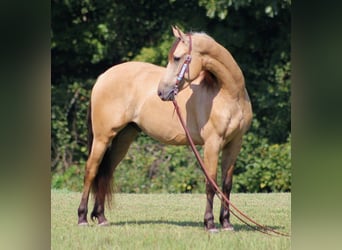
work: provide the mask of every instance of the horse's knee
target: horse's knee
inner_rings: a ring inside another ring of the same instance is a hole
[[[222,185],[222,189],[223,189],[222,191],[229,194],[232,188],[233,180],[233,167],[231,167],[227,172],[226,170],[226,174],[223,176]]]
[[[228,181],[230,182],[224,182],[222,186],[222,190],[225,194],[229,195],[232,189],[232,181]]]

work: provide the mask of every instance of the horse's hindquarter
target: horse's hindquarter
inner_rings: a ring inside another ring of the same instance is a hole
[[[123,128],[130,122],[134,121],[139,114],[139,111],[145,100],[152,92],[156,93],[155,87],[159,80],[164,68],[151,64],[139,62],[129,62],[114,66],[109,69],[100,75],[93,88],[91,98],[92,114],[91,112],[94,134],[99,133],[111,133],[112,131],[116,132]]]

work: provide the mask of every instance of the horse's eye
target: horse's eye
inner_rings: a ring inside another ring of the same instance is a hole
[[[180,57],[173,56],[175,57],[173,58],[175,62],[178,62],[180,59]]]

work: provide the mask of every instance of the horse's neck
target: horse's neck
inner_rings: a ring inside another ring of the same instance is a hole
[[[203,65],[205,69],[209,71],[215,75],[222,89],[226,89],[229,94],[233,96],[238,96],[239,92],[244,91],[244,78],[242,73],[239,67],[229,52],[224,48],[218,44],[214,41],[210,41],[210,44],[207,44],[205,51],[203,54]]]

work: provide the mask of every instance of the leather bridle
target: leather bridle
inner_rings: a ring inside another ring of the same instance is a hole
[[[183,63],[181,68],[177,75],[177,76],[174,88],[173,90],[174,96],[177,95],[177,94],[179,90],[179,85],[182,81],[184,78],[185,73],[187,72],[190,79],[190,77],[189,66],[192,58],[191,55],[192,47],[192,43],[191,34],[188,34],[189,40],[189,47],[188,52]]]

